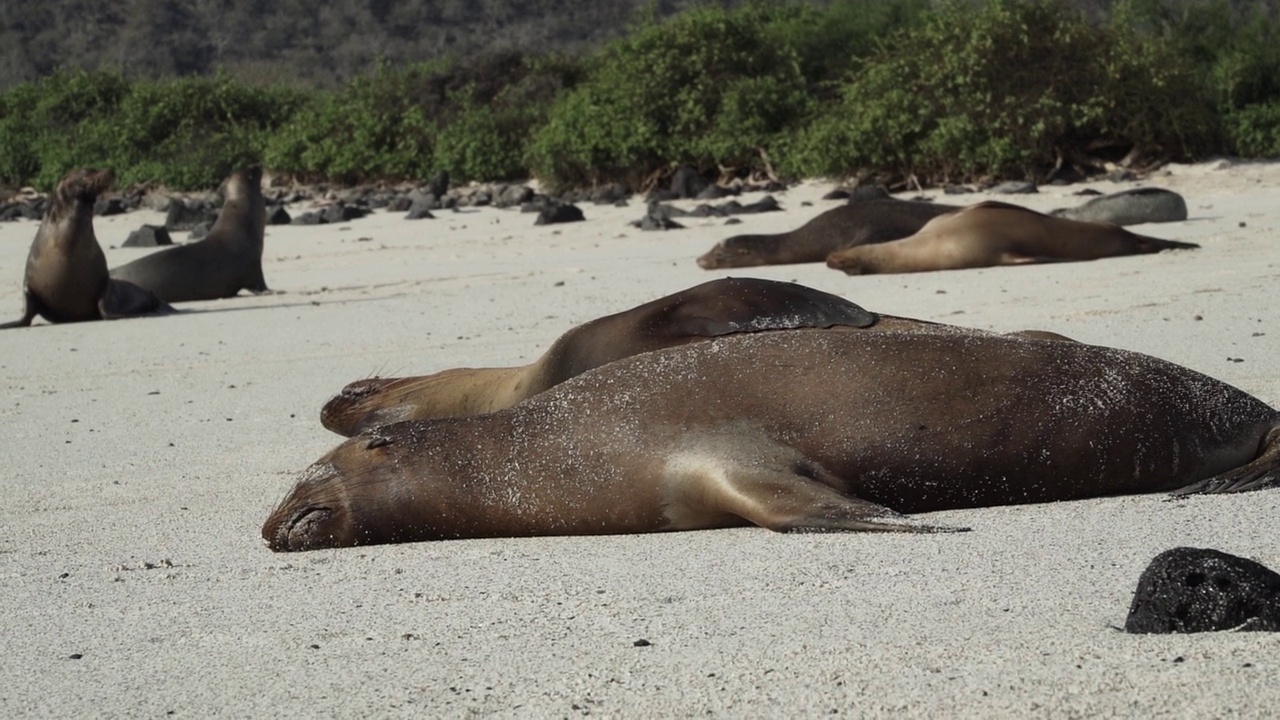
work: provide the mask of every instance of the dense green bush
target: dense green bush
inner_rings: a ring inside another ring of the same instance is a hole
[[[245,85],[224,75],[138,82],[115,73],[60,71],[0,94],[0,183],[50,185],[75,166],[112,166],[123,183],[150,181],[186,188],[214,186],[234,166],[252,161],[304,179],[350,183],[382,179],[424,179],[443,169],[458,181],[513,179],[533,173],[553,187],[621,180],[636,188],[681,162],[705,171],[774,168],[789,176],[878,174],[892,180],[957,181],[985,177],[1045,177],[1064,164],[1085,168],[1120,159],[1192,159],[1214,153],[1280,157],[1280,0],[1119,0],[1086,17],[1062,0],[836,0],[822,5],[758,0],[732,10],[705,6],[661,22],[639,22],[625,38],[583,57],[506,52],[397,67],[385,62],[337,90]]]
[[[85,125],[102,121],[114,114],[131,89],[130,84],[119,74],[79,71],[65,72],[59,71],[36,82],[22,84],[0,97],[0,182],[19,184],[31,182],[47,187],[52,183],[43,180],[43,175],[52,174],[55,182],[88,139]],[[83,164],[105,165],[107,161],[103,158]]]
[[[1280,100],[1275,100],[1269,103],[1257,103],[1232,112],[1225,117],[1228,148],[1231,154],[1247,157],[1280,158]]]
[[[574,61],[563,58],[530,59],[514,52],[476,58],[468,63],[444,61],[394,68],[384,62],[369,75],[358,77],[337,93],[318,93],[268,140],[264,160],[273,169],[311,179],[325,178],[348,183],[380,179],[424,179],[444,168],[458,179],[504,179],[528,174],[522,161],[526,139],[542,119],[557,93],[580,74]]]
[[[920,26],[897,33],[883,51],[866,62],[844,87],[841,101],[827,107],[797,137],[785,157],[784,167],[796,174],[847,174],[866,167],[923,180],[958,180],[974,176],[1040,176],[1063,158],[1105,145],[1140,149],[1144,154],[1183,157],[1210,145],[1215,131],[1213,115],[1190,61],[1178,54],[1172,43],[1116,26],[1098,26],[1057,4],[1022,0],[994,0],[980,7],[954,2],[939,7]]]
[[[433,132],[416,93],[438,69],[438,64],[422,64],[396,70],[384,63],[369,75],[358,77],[337,93],[317,93],[290,118],[267,142],[264,161],[272,169],[312,179],[326,178],[348,183],[383,177],[418,178],[430,172]]]
[[[114,167],[121,183],[153,181],[179,188],[215,187],[233,166],[260,160],[266,134],[274,131],[300,101],[294,92],[248,88],[221,76],[183,79],[156,83],[130,83],[117,74],[80,72],[56,73],[37,82],[20,85],[0,99],[0,181],[50,187],[68,170],[84,166]]]
[[[545,121],[556,98],[582,80],[585,74],[579,60],[565,56],[551,55],[540,58],[519,57],[517,62],[500,63],[482,73],[471,73],[458,79],[468,82],[464,88],[446,93],[447,105],[439,110],[434,159],[436,169],[447,170],[455,180],[507,180],[525,177],[529,174],[525,159],[532,136]]]
[[[769,27],[800,12],[793,7],[758,4],[734,12],[709,8],[693,10],[664,24],[644,26],[590,60],[591,76],[556,102],[547,121],[535,134],[528,161],[536,174],[556,184],[582,184],[619,179],[636,180],[673,162],[691,162],[705,169],[717,165],[750,165],[758,162],[758,148],[811,108],[798,54],[781,33],[770,33]],[[744,113],[752,116],[744,125]]]

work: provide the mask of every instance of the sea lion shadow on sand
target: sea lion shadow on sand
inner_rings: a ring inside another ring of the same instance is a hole
[[[310,467],[263,524],[262,538],[276,551],[461,538],[692,530],[752,524],[779,531],[953,531],[898,514],[1153,492],[1200,493],[1241,492],[1280,485],[1280,413],[1238,389],[1185,368],[1143,354],[1083,344],[991,335],[795,330],[737,335],[645,353],[603,365],[505,410],[483,415],[396,423],[346,441]]]
[[[112,171],[85,168],[71,171],[60,180],[53,193],[28,255],[23,280],[24,311],[20,319],[0,324],[0,328],[27,327],[38,314],[53,324],[132,317],[150,314],[169,314],[177,311],[150,292],[130,282],[112,279],[108,275],[105,256],[93,230],[94,201],[115,182]]]

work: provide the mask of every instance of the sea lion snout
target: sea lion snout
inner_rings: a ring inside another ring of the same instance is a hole
[[[378,407],[380,396],[396,382],[397,378],[370,378],[349,383],[323,406],[320,415],[322,425],[331,431],[348,437],[356,435],[371,427],[409,418],[407,409],[399,406],[383,409]]]
[[[348,511],[350,499],[344,487],[341,473],[331,458],[326,457],[311,466],[290,492],[276,507],[262,526],[261,535],[268,547],[275,552],[314,550],[356,544],[352,539],[351,515]]]
[[[726,266],[728,253],[723,243],[717,245],[696,260],[697,264],[700,268],[709,270]]]
[[[60,181],[56,189],[56,193],[63,202],[69,203],[77,201],[92,202],[96,200],[99,195],[109,189],[115,182],[114,172],[109,168],[100,170],[92,168],[83,168],[72,171]]]
[[[324,531],[326,524],[334,515],[332,508],[317,506],[307,506],[286,514],[275,513],[263,528],[263,539],[272,551],[283,552],[317,549],[330,546],[323,542],[324,537],[332,538],[332,534]]]
[[[717,243],[713,248],[698,258],[696,262],[700,268],[707,270],[733,268],[760,264],[754,260],[754,249],[747,246],[743,238],[750,238],[755,236],[736,236]]]
[[[340,391],[339,395],[342,399],[350,401],[357,401],[375,393],[382,387],[386,385],[388,381],[380,378],[371,378],[352,382],[347,385]]]

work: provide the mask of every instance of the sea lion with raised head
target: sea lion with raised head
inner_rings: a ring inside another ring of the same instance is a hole
[[[1077,221],[1049,216],[1026,208],[988,200],[932,219],[914,235],[886,243],[847,248],[832,253],[827,259],[827,266],[853,274],[902,273],[1053,262],[1092,260],[1107,257],[1153,253],[1165,250],[1199,248],[1197,244],[1160,239],[1136,234],[1112,224]]]
[[[986,331],[870,312],[845,299],[797,284],[752,278],[726,278],[702,284],[619,313],[594,320],[566,331],[537,361],[525,366],[497,368],[455,368],[424,376],[363,379],[350,383],[321,409],[321,425],[340,435],[353,436],[378,426],[409,420],[473,415],[501,410],[594,367],[642,352],[741,333],[806,328],[824,328],[878,332],[900,331],[951,334],[991,334]],[[1071,341],[1064,336],[1044,330],[1024,330],[1012,334],[1028,337]]]
[[[147,314],[173,312],[173,309],[149,292],[130,283],[110,279],[104,254],[93,230],[94,204],[99,195],[110,187],[114,180],[113,171],[87,168],[71,171],[61,179],[51,196],[49,205],[31,247],[26,264],[23,286],[25,307],[20,320],[0,324],[0,328],[26,327],[38,315],[53,323],[61,323],[120,318]]]
[[[843,326],[866,327],[876,323],[878,316],[843,298],[797,284],[752,278],[725,278],[704,283],[615,314],[593,320],[566,331],[537,361],[525,366],[498,368],[457,368],[422,377],[372,378],[350,383],[320,411],[323,427],[349,437],[369,428],[403,420],[480,414],[505,408],[590,369],[630,355],[729,334],[794,328]]]
[[[212,228],[206,237],[194,243],[175,246],[144,256],[110,271],[111,277],[132,282],[153,292],[167,302],[180,302],[234,297],[242,288],[254,293],[268,292],[262,269],[262,258],[266,218],[265,201],[260,188],[262,172],[260,167],[246,167],[234,171],[221,186],[224,203]]]
[[[739,335],[642,354],[594,369],[507,410],[481,416],[397,423],[346,441],[311,466],[265,521],[261,537],[276,551],[460,538],[689,530],[753,524],[777,531],[926,531],[942,529],[897,514],[1163,491],[1184,493],[1244,491],[1280,484],[1280,412],[1234,387],[1174,364],[1132,352],[1075,343],[992,336],[799,330]]]
[[[821,213],[797,229],[785,233],[737,235],[721,241],[696,261],[704,269],[717,269],[764,265],[821,262],[831,253],[841,248],[884,242],[906,237],[918,231],[931,219],[945,213],[958,210],[959,206],[887,198],[883,199],[857,200]]]

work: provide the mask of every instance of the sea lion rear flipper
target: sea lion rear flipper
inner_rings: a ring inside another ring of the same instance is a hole
[[[836,491],[829,483],[842,484],[830,473],[810,461],[800,459],[783,468],[772,469],[773,462],[753,462],[715,467],[695,463],[695,474],[687,479],[695,497],[712,513],[725,513],[735,515],[761,527],[780,532],[911,532],[915,533],[962,532],[969,528],[925,525],[881,505]]]
[[[1144,241],[1149,247],[1148,251],[1155,252],[1172,249],[1197,249],[1201,247],[1199,244],[1193,243],[1154,238],[1143,236]]]
[[[114,279],[110,279],[103,295],[98,304],[99,311],[104,319],[117,319],[153,313],[158,314],[177,313],[177,310],[156,296],[152,292],[130,282]]]
[[[39,307],[38,300],[28,292],[24,292],[24,307],[23,316],[18,320],[6,322],[0,325],[0,329],[5,329],[30,326],[34,318],[39,312]]]
[[[1243,492],[1280,487],[1280,420],[1263,439],[1258,457],[1242,466],[1171,492],[1172,496],[1182,496],[1194,494],[1214,494]]]

